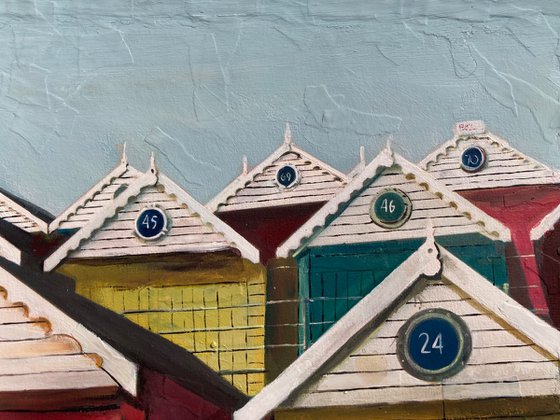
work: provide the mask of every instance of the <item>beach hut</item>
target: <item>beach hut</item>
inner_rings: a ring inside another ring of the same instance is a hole
[[[379,284],[417,249],[424,240],[427,224],[432,223],[439,242],[497,287],[507,290],[508,280],[505,264],[505,245],[510,239],[509,229],[445,186],[420,168],[386,147],[374,160],[277,250],[277,256],[295,260],[297,268],[298,293],[300,301],[299,316],[300,333],[299,337],[300,351],[308,347],[360,300]]]
[[[434,241],[433,236],[428,233],[426,242],[389,275],[382,283],[359,302],[276,379],[233,415],[235,420],[279,419],[394,419],[537,418],[557,418],[560,414],[558,356],[560,349],[560,333],[507,295],[470,267]]]
[[[547,286],[542,283],[537,265],[533,244],[530,238],[530,230],[560,203],[560,174],[511,146],[508,142],[487,130],[483,121],[464,121],[456,124],[454,137],[443,144],[418,164],[441,182],[508,227],[512,236],[512,243],[507,252],[507,262],[510,284],[510,295],[544,319],[550,320],[550,309],[547,300]]]
[[[249,171],[245,160],[241,175],[232,182],[206,205],[209,209],[258,248],[264,264],[275,255],[276,248],[304,223],[348,181],[349,177],[296,146],[293,141],[290,127],[287,124],[284,136],[284,142],[279,148],[258,165]]]
[[[66,242],[45,259],[44,271],[58,270],[74,279],[78,293],[118,313],[193,353],[245,393],[254,394],[264,385],[264,354],[265,270],[260,263],[257,249],[167,177],[159,172],[153,158],[150,167],[146,172],[125,178],[112,177],[98,184],[98,191],[88,192],[75,208],[89,209],[101,194],[105,194],[100,208],[95,204],[78,227],[71,215],[65,218],[71,225],[60,222],[58,228],[79,228]]]

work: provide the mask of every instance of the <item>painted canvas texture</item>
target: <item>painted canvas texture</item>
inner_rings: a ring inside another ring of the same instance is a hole
[[[560,6],[533,1],[351,1],[311,0],[304,2],[173,0],[73,2],[35,0],[0,4],[0,213],[0,419],[129,419],[464,418],[559,417],[560,281],[560,184],[558,136]]]

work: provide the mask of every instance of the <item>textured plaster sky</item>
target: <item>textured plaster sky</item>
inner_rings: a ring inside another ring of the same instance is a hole
[[[455,120],[484,119],[488,127],[523,151],[559,169],[560,91],[560,1],[518,1],[307,0],[158,0],[2,0],[0,10],[0,185],[58,214],[118,162],[117,144],[127,141],[131,163],[140,169],[147,169],[149,153],[155,150],[160,169],[204,203],[240,173],[242,154],[248,155],[250,166],[258,163],[280,144],[285,121],[291,122],[295,143],[341,170],[348,171],[357,161],[359,145],[365,145],[369,161],[392,133],[395,149],[416,162],[450,136]]]

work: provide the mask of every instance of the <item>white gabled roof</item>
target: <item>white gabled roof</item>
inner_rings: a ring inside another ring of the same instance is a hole
[[[494,286],[478,273],[440,246],[436,245],[431,231],[426,242],[379,285],[358,303],[323,335],[279,376],[248,402],[245,406],[234,413],[234,420],[251,420],[262,419],[289,399],[343,349],[359,335],[367,331],[373,331],[386,319],[388,311],[397,303],[403,301],[414,287],[424,278],[438,277],[444,278],[471,298],[475,303],[480,305],[488,312],[528,338],[535,344],[557,358],[560,353],[560,332],[546,323]],[[377,401],[369,401],[372,406]]]
[[[498,239],[505,242],[510,241],[510,233],[508,228],[459,195],[448,188],[429,174],[394,152],[387,146],[368,166],[355,176],[351,182],[341,190],[287,240],[277,250],[277,257],[286,257],[309,245],[327,245],[369,242],[423,237],[425,230],[425,219],[433,217],[436,235],[479,232],[493,239]],[[419,216],[415,221],[415,199],[412,199],[413,208],[411,219],[400,228],[392,229],[385,229],[373,224],[370,218],[368,206],[375,191],[368,191],[367,188],[378,190],[387,187],[392,187],[395,180],[402,184],[398,188],[409,188],[413,183],[419,190],[413,194],[419,194],[418,207],[420,201],[443,202],[445,207],[438,207],[434,209],[417,208]],[[374,182],[393,167],[400,168],[398,173],[389,173],[388,176],[398,176],[398,179],[392,179],[378,186]],[[341,215],[345,217],[345,221],[336,222]],[[459,218],[463,218],[461,224],[455,223]],[[360,191],[364,191],[364,197],[360,198]]]
[[[128,162],[126,155],[126,144],[123,144],[123,150],[119,164],[109,173],[52,221],[49,225],[49,232],[53,232],[59,229],[78,229],[83,227],[91,220],[95,218],[106,206],[110,204],[117,190],[121,191],[129,184],[139,177],[142,173],[131,166]]]
[[[532,241],[536,241],[542,238],[547,232],[552,231],[560,219],[560,204],[555,209],[548,214],[535,226],[531,230],[530,237]]]
[[[115,381],[131,395],[137,395],[138,375],[138,366],[106,342],[56,307],[18,278],[3,268],[0,268],[0,289],[6,292],[0,294],[0,327],[4,327],[2,338],[0,356],[0,392],[34,391],[57,392],[91,388],[116,387]],[[98,355],[102,364],[96,362],[92,354]]]
[[[248,172],[244,169],[243,173],[215,197],[207,203],[207,207],[214,213],[239,210],[303,204],[328,201],[339,189],[347,183],[348,177],[324,162],[312,156],[293,144],[290,129],[287,124],[283,144],[260,164]],[[300,173],[300,182],[294,187],[287,189],[282,189],[275,183],[276,171],[286,164],[294,165]]]
[[[92,258],[156,254],[168,252],[210,252],[229,249],[237,249],[243,257],[255,263],[259,263],[259,253],[256,248],[167,177],[158,173],[153,159],[148,171],[135,179],[127,188],[100,211],[85,225],[45,260],[43,269],[49,272],[68,256],[75,258]],[[157,241],[141,241],[134,233],[134,224],[135,216],[142,208],[156,204],[163,208],[173,218],[173,226],[169,233]]]
[[[10,197],[8,192],[4,193],[0,190],[0,218],[26,232],[31,233],[35,233],[39,232],[46,233],[48,232],[48,221],[36,215],[44,212],[42,209],[37,208],[41,213],[33,214],[35,213],[29,209],[35,207],[31,203],[27,203],[29,208],[24,205],[24,200],[18,200],[14,195],[14,198]]]
[[[452,139],[443,144],[421,161],[418,165],[453,190],[463,190],[506,187],[541,184],[560,184],[560,174],[510,146],[507,141],[487,131],[482,121],[464,121],[456,124],[455,135]],[[477,172],[468,172],[461,169],[461,155],[464,149],[474,145],[482,147],[486,151],[487,158],[485,166]],[[469,127],[476,127],[471,131]]]

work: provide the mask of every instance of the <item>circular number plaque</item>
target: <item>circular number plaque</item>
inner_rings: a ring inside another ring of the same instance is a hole
[[[405,193],[396,189],[386,189],[377,194],[373,200],[370,209],[370,216],[375,223],[380,226],[386,228],[395,228],[403,225],[410,217],[412,209],[412,203]]]
[[[299,182],[299,174],[297,170],[294,166],[290,165],[285,165],[278,170],[276,176],[276,180],[279,185],[284,188],[289,188],[295,185]]]
[[[476,172],[482,168],[486,160],[486,156],[485,152],[481,147],[475,146],[471,146],[464,150],[461,156],[461,165],[462,169],[468,172]]]
[[[163,235],[167,232],[167,218],[163,210],[155,207],[151,207],[142,210],[137,217],[135,223],[135,230],[139,237],[143,239],[150,240],[156,239]]]
[[[470,355],[472,346],[470,334],[467,326],[456,314],[443,309],[430,309],[421,312],[409,319],[399,331],[397,341],[397,354],[400,362],[404,369],[412,375],[423,380],[436,381],[455,375],[463,368]]]

